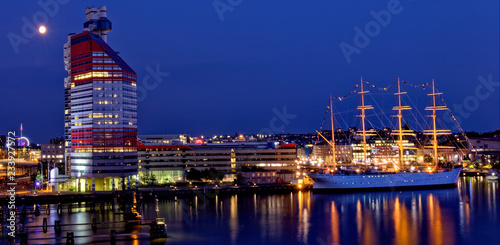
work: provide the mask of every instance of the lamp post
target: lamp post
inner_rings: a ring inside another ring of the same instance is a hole
[[[50,161],[47,161],[47,189],[45,190],[49,191],[50,185]]]
[[[47,190],[53,191],[52,190],[52,188],[50,184],[50,163],[52,162],[54,164],[53,168],[55,168],[55,164],[54,159],[49,160],[51,161],[47,161]]]
[[[43,181],[44,174],[43,167],[44,163],[42,160],[40,165],[41,167],[41,186],[42,184],[41,190],[43,190],[43,186],[44,180]]]

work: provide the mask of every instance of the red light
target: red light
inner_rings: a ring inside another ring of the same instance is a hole
[[[194,142],[197,144],[203,144],[204,143],[203,139],[198,138],[197,140],[196,138]]]

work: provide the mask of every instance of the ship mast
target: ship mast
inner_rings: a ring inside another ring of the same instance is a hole
[[[404,169],[404,160],[403,158],[404,154],[403,140],[403,136],[408,135],[413,135],[411,130],[403,130],[402,121],[402,111],[411,109],[411,107],[409,106],[403,106],[401,102],[401,96],[402,94],[406,94],[406,92],[401,92],[400,84],[400,80],[398,77],[398,92],[393,94],[398,96],[398,106],[393,107],[393,110],[397,110],[398,112],[399,113],[395,116],[398,117],[398,130],[394,130],[394,134],[398,136],[399,154],[399,165],[400,169]]]
[[[336,150],[335,143],[334,130],[333,113],[333,105],[332,98],[330,95],[330,102],[331,126],[332,142],[331,147],[332,145],[332,153],[333,167],[335,170],[336,166]]]
[[[432,118],[433,128],[432,130],[425,130],[424,133],[428,135],[432,135],[433,139],[432,140],[432,146],[434,155],[433,164],[435,166],[437,166],[438,162],[438,147],[437,135],[442,135],[451,134],[450,130],[438,130],[436,126],[436,111],[439,110],[447,110],[447,106],[436,106],[436,95],[440,95],[443,93],[436,93],[435,89],[434,80],[433,78],[432,83],[432,93],[427,95],[432,96],[432,106],[427,107],[424,109],[428,110],[432,110],[432,115],[429,116]]]
[[[366,168],[367,162],[367,147],[366,136],[372,136],[372,134],[368,134],[365,127],[365,116],[366,118],[365,110],[368,109],[373,109],[373,106],[369,105],[365,105],[364,96],[364,94],[370,92],[368,91],[364,91],[363,86],[363,80],[361,77],[361,84],[360,82],[361,87],[361,91],[357,93],[361,94],[361,105],[356,108],[361,110],[361,115],[358,115],[361,117],[362,121],[362,131],[358,131],[360,132],[363,138],[362,144],[363,146],[363,156],[365,168]]]

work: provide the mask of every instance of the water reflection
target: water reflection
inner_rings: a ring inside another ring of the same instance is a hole
[[[238,221],[238,197],[239,196],[235,195],[231,197],[230,202],[230,220],[229,220],[231,236],[231,242],[234,244],[238,235],[238,228],[239,230]]]
[[[315,194],[315,202],[320,203],[324,201],[330,201],[330,229],[329,234],[320,235],[320,240],[335,244],[349,242],[355,237],[358,244],[383,244],[387,243],[400,244],[466,244],[470,241],[488,240],[484,237],[475,235],[471,227],[471,222],[476,222],[477,226],[487,227],[488,235],[498,238],[498,234],[494,229],[498,229],[498,208],[496,204],[498,200],[498,182],[487,182],[479,178],[463,178],[457,188],[437,190],[394,192],[383,192],[340,194]],[[341,224],[336,208],[336,203],[341,203],[347,208],[342,218],[349,220]],[[471,211],[474,207],[476,215],[487,218],[480,220],[471,220]],[[317,219],[311,223],[319,223]],[[340,234],[345,235],[339,238]]]
[[[490,182],[480,177],[461,178],[457,188],[434,190],[391,192],[376,192],[337,194],[319,194],[306,191],[282,194],[247,194],[186,197],[160,200],[159,217],[165,217],[168,227],[168,244],[198,244],[202,243],[219,244],[351,244],[457,244],[483,243],[500,240],[498,209],[499,196],[498,191],[498,182]],[[74,213],[70,215],[65,212],[60,216],[56,211],[56,205],[51,205],[52,213],[28,220],[29,225],[41,225],[43,217],[48,217],[49,224],[53,224],[55,220],[61,220],[62,224],[90,222],[95,216],[98,222],[109,222],[122,220],[124,216],[108,212],[103,215],[99,213],[92,214],[82,206],[73,206],[82,213]],[[33,228],[33,237],[62,237],[70,230],[75,232],[75,236],[88,236],[77,241],[78,244],[97,242],[92,236],[96,234],[108,234],[112,228],[124,233],[123,227],[109,225],[103,226],[95,233],[87,226],[64,227],[61,235],[55,235],[54,232],[42,233],[41,228]],[[144,217],[154,217],[154,203],[147,203],[144,207]],[[140,236],[131,236],[130,241],[122,244],[150,244],[149,240],[140,239]],[[136,227],[135,231],[145,233],[149,231],[146,227]],[[51,244],[55,240],[47,240],[44,244]]]
[[[407,214],[406,206],[399,201],[399,197],[396,197],[394,204],[393,215],[395,234],[395,243],[400,244],[418,244],[418,238],[417,234],[415,230],[416,227],[409,224],[409,218]],[[413,234],[412,238],[410,236]],[[409,229],[414,228],[411,230]]]
[[[339,214],[335,205],[335,203],[333,200],[331,203],[331,228],[332,240],[333,244],[340,244],[340,220]]]
[[[310,220],[309,222],[310,217],[309,213],[310,209],[310,192],[306,192],[300,191],[298,193],[298,226],[297,239],[305,243],[307,242],[307,240],[309,232]]]

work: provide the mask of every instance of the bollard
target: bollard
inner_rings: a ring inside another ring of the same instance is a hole
[[[114,197],[113,202],[113,212],[116,213],[117,212],[116,207],[117,201],[117,197]]]
[[[72,209],[72,204],[70,204],[72,203],[68,204],[68,213],[71,214],[73,210]]]
[[[46,210],[46,214],[50,214],[50,204],[47,204]]]
[[[20,233],[19,232],[20,244],[21,245],[28,245],[28,233],[24,232]]]
[[[91,226],[92,229],[95,233],[97,230],[97,225],[96,218],[93,218]]]
[[[156,220],[158,218],[159,206],[159,202],[157,197],[155,194],[155,216]]]
[[[35,206],[35,210],[34,213],[35,211],[35,216],[39,216],[40,214],[40,208],[38,204]]]
[[[114,244],[116,240],[116,230],[111,230],[110,239],[111,243]]]
[[[43,223],[42,227],[43,229],[43,233],[47,233],[48,224],[47,223],[47,218],[43,218]]]
[[[60,220],[56,220],[54,225],[54,229],[56,233],[60,233],[61,231],[61,225]]]
[[[9,235],[8,242],[7,244],[10,245],[15,245],[16,243],[15,237],[10,237]]]
[[[24,232],[24,223],[20,223],[18,226],[18,228],[16,232],[19,234],[20,233]]]
[[[60,203],[59,203],[57,207],[57,212],[58,214],[62,214],[62,207]]]
[[[74,236],[73,232],[67,232],[66,241],[66,245],[73,245],[74,243]]]
[[[150,237],[152,238],[156,238],[165,237],[166,239],[167,232],[167,228],[163,221],[160,221],[156,220],[150,224]]]

